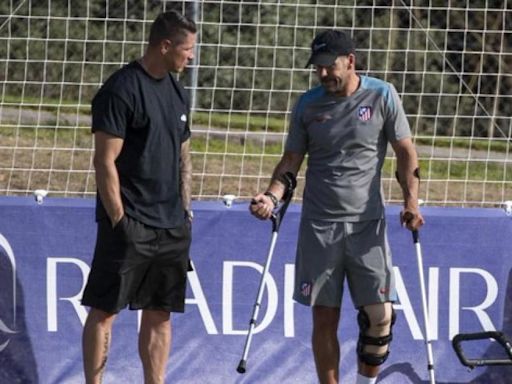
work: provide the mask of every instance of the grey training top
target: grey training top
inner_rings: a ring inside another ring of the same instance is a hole
[[[333,221],[362,221],[382,218],[384,214],[384,202],[381,187],[381,170],[384,160],[388,142],[394,142],[411,136],[410,128],[396,90],[391,84],[372,77],[360,76],[360,85],[356,92],[347,97],[341,97],[326,93],[325,89],[321,86],[309,90],[300,97],[294,108],[285,150],[308,155],[302,214],[304,218]]]

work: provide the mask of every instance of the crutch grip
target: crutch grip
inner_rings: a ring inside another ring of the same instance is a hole
[[[417,230],[413,230],[412,233],[413,241],[416,245],[419,241],[419,231]]]

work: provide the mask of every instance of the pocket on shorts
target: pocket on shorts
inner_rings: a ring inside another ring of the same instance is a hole
[[[128,217],[125,214],[113,228],[110,219],[106,218],[98,222],[98,228],[97,239],[95,249],[95,259],[102,260],[102,263],[110,263],[112,259],[118,257],[125,252],[132,246],[130,232],[130,222]]]
[[[166,230],[169,236],[179,241],[184,241],[188,240],[189,242],[191,241],[192,233],[192,224],[188,219],[182,226],[174,228],[171,228]]]
[[[124,228],[124,225],[127,220],[127,216],[125,213],[122,217],[115,225],[112,229],[114,230],[112,231],[117,231],[121,228]]]

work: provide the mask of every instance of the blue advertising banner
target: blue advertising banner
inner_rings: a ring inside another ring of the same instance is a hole
[[[311,310],[292,301],[297,232],[300,216],[300,205],[290,206],[280,230],[247,363],[247,372],[243,375],[236,373],[271,238],[271,224],[253,219],[248,213],[246,203],[236,203],[229,209],[220,202],[195,202],[191,256],[195,270],[190,274],[185,314],[173,314],[173,342],[166,383],[317,383],[310,342]],[[81,334],[88,309],[79,304],[91,261],[96,232],[93,199],[45,199],[42,205],[29,198],[1,197],[0,205],[0,383],[83,383],[81,355]],[[450,342],[456,334],[498,329],[512,337],[512,260],[510,248],[512,229],[512,218],[499,209],[471,209],[424,207],[423,212],[427,222],[420,234],[425,273],[437,383],[510,383],[511,367],[478,367],[471,371],[460,364]],[[379,383],[428,383],[428,376],[416,255],[410,232],[400,227],[398,220],[399,207],[391,206],[387,209],[388,233],[393,254],[399,301],[394,305],[398,315],[389,359],[382,368]],[[114,325],[111,350],[104,379],[105,383],[143,383],[142,368],[138,358],[137,345],[139,312],[121,311]],[[341,377],[344,382],[354,382],[356,373],[357,314],[346,291],[344,299],[339,334],[341,345]],[[464,344],[465,353],[472,358],[503,357],[503,352],[495,342],[483,341]]]

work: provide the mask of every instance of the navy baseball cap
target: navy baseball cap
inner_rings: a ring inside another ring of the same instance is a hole
[[[344,56],[355,52],[355,46],[353,41],[347,33],[339,30],[327,30],[316,35],[311,45],[311,55],[306,65],[307,68],[310,64],[328,66],[332,65],[338,56]]]

